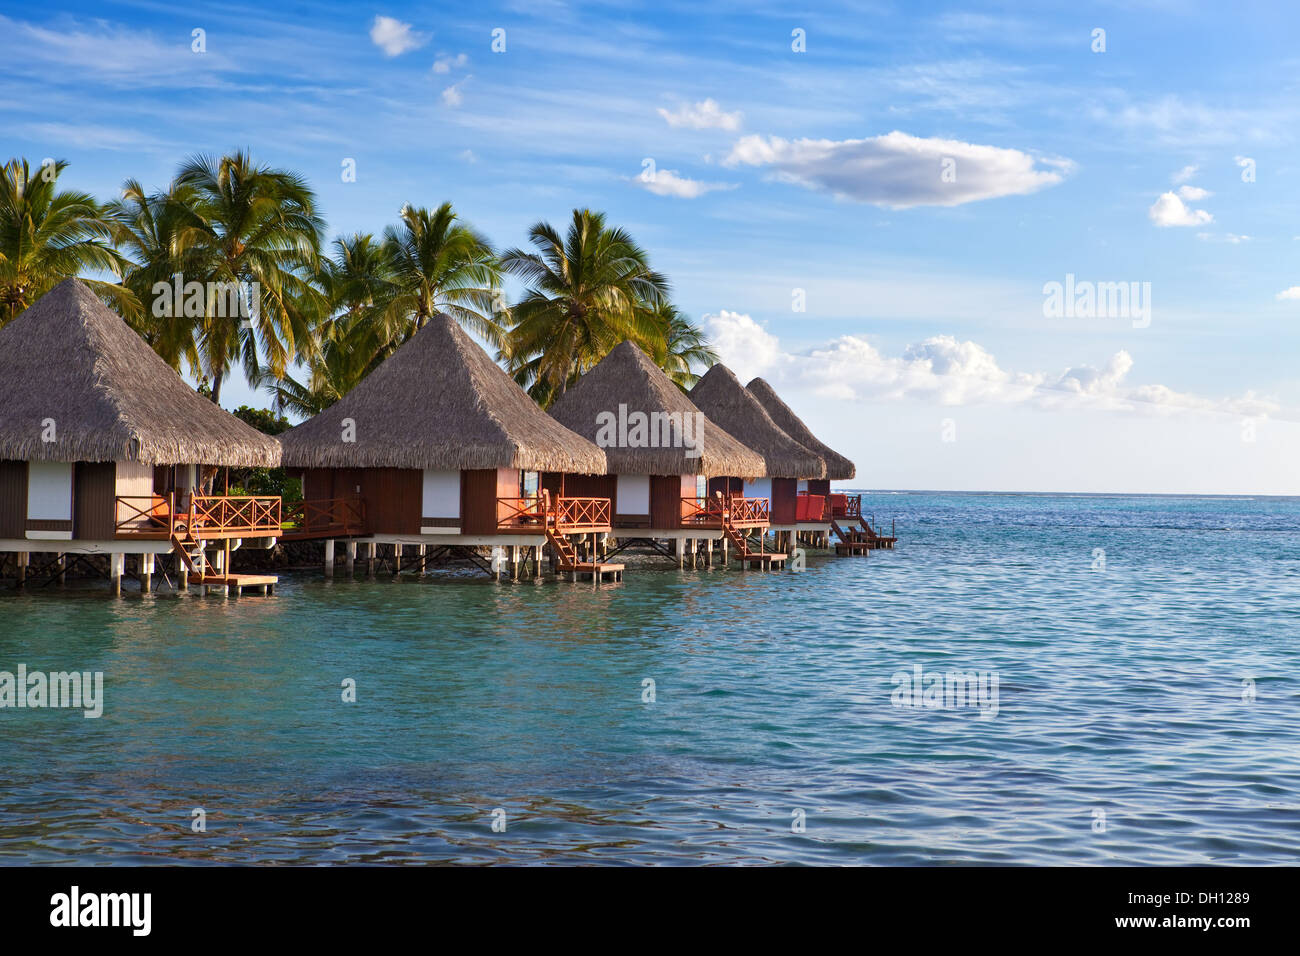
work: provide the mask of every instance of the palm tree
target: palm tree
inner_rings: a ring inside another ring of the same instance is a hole
[[[121,256],[112,248],[113,225],[98,202],[90,194],[58,189],[58,178],[68,164],[61,160],[44,165],[33,175],[27,160],[14,158],[0,168],[0,327],[9,322],[60,281],[91,271],[121,275],[124,264]],[[95,291],[129,314],[139,308],[121,286],[82,276]]]
[[[255,164],[248,155],[240,151],[224,157],[196,156],[182,164],[176,184],[190,193],[188,207],[197,223],[183,238],[183,244],[195,252],[201,274],[194,276],[199,282],[236,284],[255,302],[249,316],[227,316],[210,304],[197,335],[202,366],[212,382],[212,401],[219,403],[222,383],[235,359],[239,359],[250,382],[260,380],[265,373],[282,377],[293,360],[309,360],[316,354],[312,323],[323,309],[319,294],[308,281],[318,262],[323,222],[317,215],[315,194],[298,174]],[[265,369],[258,354],[259,341],[265,361]]]
[[[175,274],[194,276],[201,272],[203,250],[187,244],[187,239],[202,234],[200,222],[191,209],[194,199],[193,190],[174,183],[164,192],[148,194],[137,180],[131,179],[124,184],[122,197],[107,205],[107,215],[113,220],[115,245],[128,259],[122,282],[140,304],[140,312],[132,324],[161,357],[179,372],[183,362],[196,377],[202,373],[198,347],[198,326],[167,298],[170,307],[162,308],[154,289],[159,282],[172,289]]]
[[[434,209],[403,207],[400,225],[385,228],[384,245],[391,262],[395,293],[386,305],[385,318],[391,341],[385,345],[386,354],[407,340],[437,312],[445,312],[496,347],[500,345],[502,332],[494,314],[499,295],[501,272],[488,239],[459,221],[449,202]]]
[[[661,336],[651,312],[668,294],[669,285],[666,278],[650,269],[647,255],[623,229],[608,228],[603,213],[576,209],[563,240],[553,226],[543,221],[531,227],[528,238],[537,251],[509,250],[501,256],[502,269],[526,282],[524,296],[510,309],[511,327],[500,353],[510,371],[544,407],[565,391],[570,384],[622,341],[630,338],[651,353]]]
[[[683,391],[688,391],[700,377],[694,370],[696,366],[710,367],[719,361],[719,356],[709,343],[703,331],[673,305],[662,299],[652,314],[662,333],[661,349],[654,352],[651,357]]]
[[[389,247],[365,232],[334,240],[334,256],[322,259],[315,281],[329,306],[329,317],[317,327],[320,345],[317,356],[310,362],[304,382],[287,373],[280,377],[264,374],[258,382],[272,394],[276,407],[305,416],[316,415],[342,397],[384,359],[392,339],[384,319],[396,291],[394,264]]]

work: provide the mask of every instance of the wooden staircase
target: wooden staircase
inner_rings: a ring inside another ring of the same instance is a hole
[[[832,531],[839,539],[835,547],[838,555],[864,555],[871,550],[892,549],[897,539],[895,536],[881,536],[874,531],[864,517],[858,516],[859,527],[850,526],[846,528],[833,516],[831,522]]]
[[[732,549],[731,558],[740,562],[743,567],[757,566],[766,571],[774,564],[784,565],[787,559],[786,553],[766,552],[763,548],[763,540],[760,536],[760,546],[758,552],[751,549],[746,529],[742,530],[736,526],[732,519],[732,510],[730,496],[723,497],[720,490],[714,493],[720,499],[721,511],[721,528]]]
[[[189,530],[178,530],[172,533],[170,540],[178,559],[184,565],[187,584],[194,583],[202,588],[212,586],[227,589],[234,588],[237,595],[246,587],[259,588],[263,594],[270,594],[279,577],[267,575],[234,574],[229,572],[230,552],[227,542],[223,566],[226,570],[222,573],[212,573],[203,550],[202,542],[194,538]]]
[[[576,582],[579,574],[591,574],[593,582],[598,586],[606,574],[612,575],[614,581],[620,581],[625,567],[622,563],[595,561],[583,562],[575,546],[568,536],[559,499],[552,500],[549,492],[544,490],[542,494],[543,518],[543,531],[555,557],[557,573],[567,573],[572,575],[572,580]]]

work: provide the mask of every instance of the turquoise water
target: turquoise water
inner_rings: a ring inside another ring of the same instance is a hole
[[[0,591],[0,670],[103,670],[106,702],[99,720],[66,710],[0,709],[0,862],[205,863],[453,862],[478,863],[1297,863],[1300,847],[1300,500],[876,494],[866,500],[879,521],[897,517],[900,549],[860,558],[810,557],[805,573],[629,571],[622,586],[495,584],[480,580],[326,581],[310,573],[286,579],[277,597],[242,599]],[[893,674],[922,670],[996,673],[998,711],[895,707]],[[357,703],[341,702],[341,681],[357,681]],[[206,810],[207,832],[191,832],[191,810]],[[494,809],[505,810],[505,832],[492,831]],[[643,701],[644,680],[654,680],[655,701]]]

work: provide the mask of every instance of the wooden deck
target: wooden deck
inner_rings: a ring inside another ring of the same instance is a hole
[[[773,564],[784,565],[787,560],[787,554],[776,552],[750,552],[746,554],[737,554],[732,552],[731,559],[747,565],[755,565],[760,567],[764,570],[769,570]]]
[[[229,574],[206,574],[199,578],[190,578],[188,583],[197,586],[212,586],[233,589],[235,594],[241,594],[245,588],[259,588],[262,594],[272,594],[274,586],[278,583],[278,576],[231,573]]]
[[[594,583],[598,586],[603,581],[606,574],[612,574],[615,581],[621,581],[625,565],[621,563],[599,562],[576,562],[572,566],[562,569],[557,573],[571,573],[573,581],[577,581],[579,575],[585,575],[590,574]]]

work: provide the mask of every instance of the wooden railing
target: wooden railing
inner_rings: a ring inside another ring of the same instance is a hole
[[[300,536],[323,534],[346,536],[362,534],[365,530],[365,517],[364,500],[357,496],[292,502],[283,504],[282,525],[287,535]]]
[[[281,532],[281,499],[277,496],[211,496],[189,495],[179,502],[176,493],[170,493],[165,497],[160,495],[140,496],[117,496],[115,506],[115,532],[118,537],[170,538],[179,535],[212,539],[238,537],[260,537],[279,536]]]
[[[503,531],[518,530],[541,530],[548,526],[560,534],[611,531],[611,501],[607,498],[583,497],[551,497],[545,490],[541,496],[526,498],[497,498],[498,529]]]
[[[746,498],[733,496],[721,497],[716,495],[708,498],[691,497],[682,499],[682,527],[721,527],[724,508],[728,513],[732,526],[738,528],[767,527],[770,523],[768,498]]]
[[[157,495],[135,496],[116,496],[115,501],[115,536],[120,537],[132,536],[170,538],[175,529],[176,516],[175,495],[172,493],[166,496]]]
[[[189,498],[190,506],[186,528],[192,536],[209,538],[279,536],[282,530],[280,496],[202,496],[194,495]]]
[[[603,532],[611,530],[611,501],[607,498],[583,497],[561,497],[556,500],[556,528],[563,533]]]

